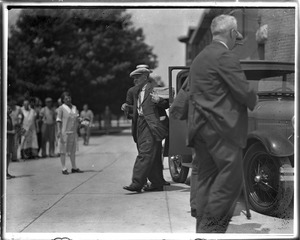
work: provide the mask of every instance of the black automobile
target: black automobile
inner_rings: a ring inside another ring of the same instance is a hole
[[[282,213],[286,210],[293,199],[294,191],[294,109],[294,71],[295,63],[281,62],[262,61],[241,61],[241,65],[250,84],[254,85],[258,91],[259,101],[257,105],[253,111],[249,111],[248,116],[249,121],[247,146],[244,150],[244,170],[246,191],[248,195],[249,201],[253,210],[262,213],[272,215],[277,215]],[[191,149],[186,147],[186,121],[177,120],[170,117],[170,130],[168,148],[169,166],[171,176],[174,182],[182,183],[186,181],[190,166],[191,168],[192,154]],[[189,67],[169,67],[169,87],[178,91],[189,73]],[[174,97],[170,93],[170,104],[172,104]]]

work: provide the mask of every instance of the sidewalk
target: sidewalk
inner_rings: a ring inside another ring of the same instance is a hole
[[[171,182],[171,186],[166,186],[164,192],[153,192],[131,193],[124,190],[123,186],[128,185],[131,181],[132,170],[137,151],[129,129],[117,134],[96,136],[91,137],[90,146],[83,146],[81,139],[77,156],[77,165],[85,173],[65,175],[61,173],[60,158],[50,158],[11,163],[10,171],[18,177],[7,181],[6,196],[6,229],[9,239],[54,239],[58,237],[66,237],[73,239],[195,239],[195,219],[190,216],[189,200],[190,196],[190,187],[184,184],[172,183],[166,157],[164,161],[164,176],[166,180]],[[291,234],[293,230],[293,219],[281,219],[267,216],[251,211],[252,217],[250,221],[246,218],[243,198],[241,197],[238,202],[233,217],[226,234],[227,238],[232,234]],[[70,163],[68,158],[67,165],[70,171]],[[239,239],[245,239],[244,235]],[[213,239],[219,239],[219,235]]]
[[[101,122],[101,127],[99,127],[99,122],[95,122],[92,128],[91,129],[91,136],[98,136],[103,135],[108,133],[111,134],[115,134],[119,133],[123,131],[131,128],[131,121],[122,119],[123,120],[119,120],[119,124],[116,120],[112,120],[111,125],[111,126],[107,131],[104,127],[104,121]]]
[[[18,178],[7,181],[6,232],[25,233],[60,233],[65,232],[78,233],[82,232],[89,233],[153,233],[194,232],[195,222],[189,212],[189,186],[182,184],[174,184],[164,188],[168,191],[136,194],[123,190],[123,186],[128,185],[131,179],[132,170],[136,155],[136,147],[128,130],[121,134],[92,137],[89,146],[82,146],[82,140],[79,144],[80,149],[77,155],[78,167],[85,172],[81,174],[71,174],[67,176],[61,174],[59,158],[50,158],[18,162],[13,162],[10,167],[11,171]],[[168,168],[164,170],[165,179],[171,181]],[[70,171],[70,164],[67,160],[68,167]]]

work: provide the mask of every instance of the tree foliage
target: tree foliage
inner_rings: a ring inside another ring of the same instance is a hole
[[[107,104],[116,115],[121,114],[120,107],[125,100],[127,89],[132,86],[132,81],[129,77],[129,73],[139,64],[144,63],[153,68],[157,67],[156,55],[152,53],[152,48],[144,42],[145,38],[142,29],[134,27],[130,16],[125,9],[23,9],[14,28],[12,28],[8,43],[8,95],[17,98],[27,92],[44,100],[48,95],[57,100],[63,91],[67,90],[71,92],[74,104],[81,108],[84,103],[88,104],[93,111],[101,113]]]

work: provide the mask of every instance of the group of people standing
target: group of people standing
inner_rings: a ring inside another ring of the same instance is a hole
[[[12,157],[12,160],[18,160],[19,157],[24,160],[29,159],[34,159],[40,157],[47,157],[46,150],[47,143],[49,142],[49,157],[56,157],[55,148],[55,138],[56,112],[53,103],[52,99],[48,97],[45,100],[45,107],[42,106],[42,102],[37,98],[25,98],[22,103],[22,106],[18,106],[15,101],[9,101],[8,105],[10,109],[10,114],[8,114],[12,121],[13,128],[17,133],[24,132],[24,134],[14,134],[14,145]],[[60,100],[57,104],[61,105]],[[41,155],[38,154],[41,152]]]
[[[70,94],[65,92],[58,100],[56,106],[53,102],[52,98],[48,97],[45,100],[45,105],[43,108],[41,101],[36,98],[24,99],[22,107],[17,105],[15,101],[9,101],[7,108],[7,180],[14,177],[8,173],[8,166],[10,161],[16,161],[19,157],[24,160],[29,159],[52,157],[61,157],[62,167],[63,174],[67,173],[65,166],[65,153],[70,154],[73,172],[78,172],[75,161],[75,152],[76,148],[71,148],[74,140],[77,145],[77,135],[79,127],[82,131],[82,136],[84,140],[84,145],[88,145],[90,136],[90,128],[93,122],[94,117],[93,112],[89,109],[87,104],[83,105],[83,109],[79,115],[75,106],[71,104],[70,99]],[[80,124],[69,123],[73,117],[72,113],[75,111],[76,119]],[[64,111],[68,106],[71,110],[75,107],[74,111]],[[76,138],[69,137],[75,132]],[[49,148],[46,150],[47,144]]]

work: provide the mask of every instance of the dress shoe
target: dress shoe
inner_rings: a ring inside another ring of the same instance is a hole
[[[163,191],[163,189],[164,191],[163,186],[158,186],[160,187],[150,186],[152,185],[146,187],[145,186],[143,190],[149,192],[159,191]]]
[[[64,175],[68,175],[69,174],[68,170],[63,170],[62,173]]]
[[[123,189],[133,192],[139,192],[140,194],[141,190],[142,189],[135,187],[134,187],[130,185],[128,186],[124,186]]]
[[[84,172],[79,169],[80,168],[74,169],[72,168],[71,172],[74,173],[82,173]]]
[[[172,184],[168,183],[170,182],[164,181],[163,185],[166,186],[170,186]]]
[[[196,210],[197,209],[191,208],[191,216],[196,218],[197,217]]]

